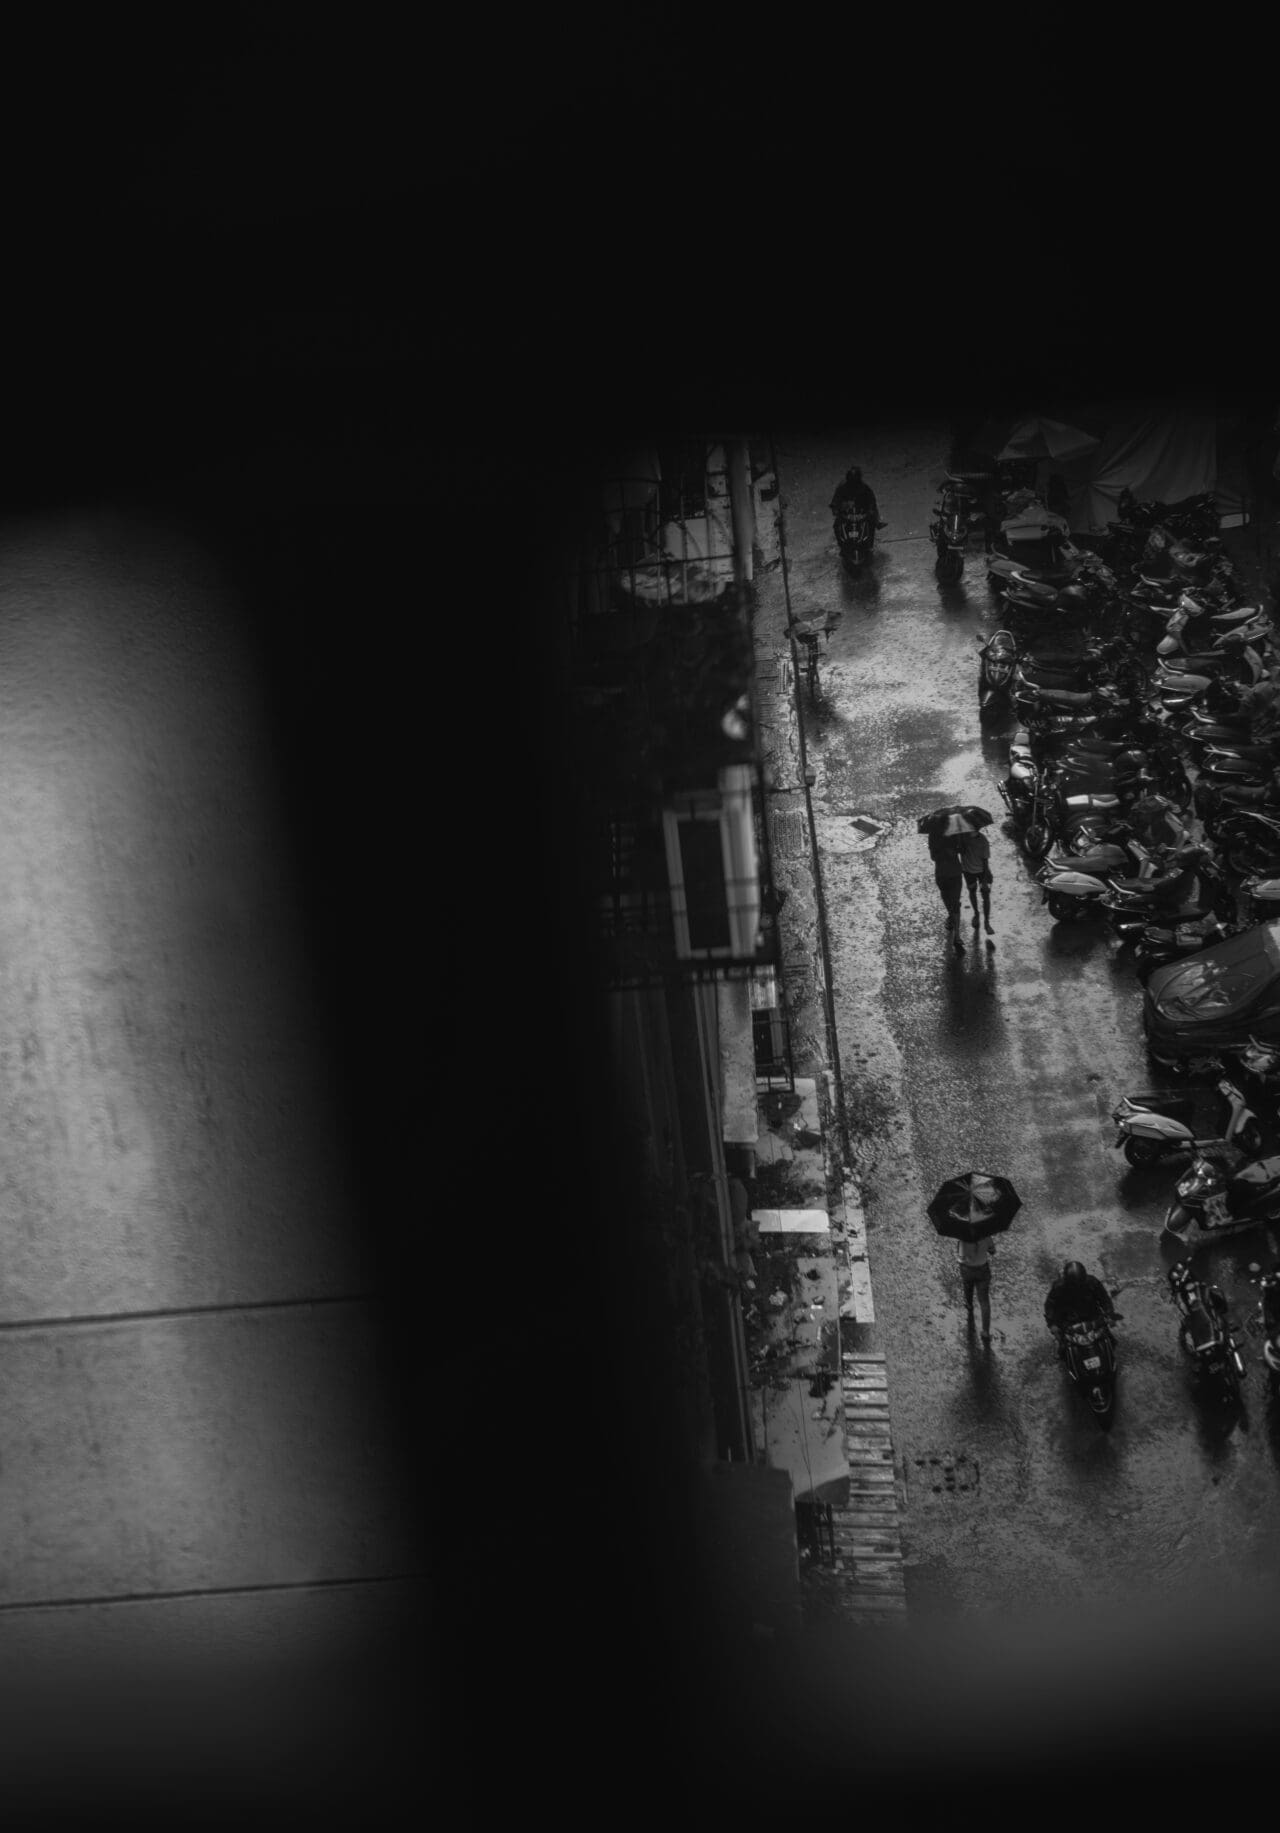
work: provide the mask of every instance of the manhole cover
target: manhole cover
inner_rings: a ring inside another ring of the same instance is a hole
[[[858,852],[872,848],[888,829],[888,824],[868,815],[827,814],[816,819],[821,847],[824,851],[835,854]]]
[[[980,1466],[969,1454],[943,1453],[903,1458],[903,1475],[909,1496],[914,1498],[977,1493],[980,1479]]]

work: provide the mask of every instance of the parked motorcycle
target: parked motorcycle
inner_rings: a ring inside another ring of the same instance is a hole
[[[1265,1273],[1260,1264],[1255,1262],[1250,1264],[1248,1271],[1251,1282],[1260,1290],[1259,1321],[1264,1363],[1268,1373],[1269,1388],[1273,1398],[1280,1398],[1280,1268]]]
[[[1257,876],[1246,879],[1240,888],[1248,923],[1252,924],[1270,922],[1280,919],[1280,876]]]
[[[1229,867],[1242,876],[1270,873],[1280,870],[1280,819],[1256,809],[1238,808],[1229,815],[1220,815],[1215,824],[1215,838]]]
[[[1072,585],[1080,568],[1080,555],[1053,559],[1046,565],[1035,565],[1026,560],[1014,558],[1009,552],[996,551],[987,557],[988,588],[996,596],[1011,601],[1020,608],[1032,610],[1080,609],[1083,601],[1072,599],[1059,606],[1059,595]]]
[[[1110,746],[1114,754],[1116,740],[1122,740],[1120,750],[1133,742],[1129,736],[1134,722],[1134,709],[1112,685],[1105,684],[1095,690],[1095,710],[1083,712],[1040,704],[1030,713],[1023,715],[1022,728],[1033,753],[1038,758],[1060,752],[1068,746],[1101,754]]]
[[[1036,685],[1024,678],[1015,680],[1014,697],[1018,713],[1024,721],[1047,717],[1067,716],[1076,718],[1112,711],[1123,699],[1112,684],[1072,689]]]
[[[1197,1379],[1216,1388],[1220,1398],[1229,1404],[1239,1404],[1242,1384],[1246,1376],[1244,1360],[1230,1328],[1228,1302],[1218,1286],[1193,1276],[1190,1259],[1177,1262],[1168,1271],[1168,1282],[1180,1315],[1179,1343],[1191,1360]]]
[[[1035,874],[1042,889],[1042,898],[1053,921],[1079,921],[1096,912],[1112,878],[1135,869],[1140,876],[1145,868],[1154,873],[1159,863],[1132,839],[1126,845],[1103,841],[1079,854],[1060,849],[1049,857]]]
[[[1193,1222],[1204,1234],[1225,1235],[1280,1219],[1280,1155],[1239,1161],[1235,1152],[1225,1161],[1199,1154],[1176,1186],[1176,1192],[1164,1218],[1164,1232],[1183,1240]]]
[[[1272,633],[1270,620],[1260,615],[1253,606],[1244,606],[1212,612],[1184,592],[1176,610],[1167,618],[1163,635],[1156,644],[1157,656],[1170,658],[1229,649],[1235,645],[1269,638]]]
[[[1276,782],[1276,768],[1268,759],[1247,756],[1222,748],[1210,746],[1205,749],[1196,761],[1197,788],[1201,789],[1201,804],[1210,807],[1209,791],[1237,788],[1265,791]],[[1242,808],[1254,807],[1265,812],[1267,796],[1238,798],[1238,806]],[[1225,818],[1225,812],[1215,812],[1215,825]]]
[[[1171,531],[1207,538],[1216,537],[1219,525],[1219,517],[1215,498],[1211,492],[1200,492],[1171,504],[1158,501],[1140,502],[1126,485],[1121,491],[1117,502],[1118,520],[1122,526],[1142,531],[1162,525]]]
[[[1273,763],[1280,762],[1280,744],[1266,735],[1256,735],[1252,722],[1242,718],[1225,719],[1213,717],[1205,708],[1193,708],[1189,717],[1179,720],[1178,729],[1179,742],[1187,748],[1193,760],[1197,762],[1211,750],[1248,750],[1260,758],[1269,754]]]
[[[836,513],[834,525],[835,540],[845,567],[850,571],[857,570],[870,556],[873,548],[876,530],[873,518],[868,512],[856,509],[843,503]]]
[[[1192,841],[1175,802],[1157,795],[1144,795],[1116,812],[1106,813],[1091,805],[1097,798],[1072,798],[1064,820],[1057,825],[1057,845],[1036,874],[1044,900],[1054,921],[1081,920],[1103,909],[1103,899],[1115,881],[1151,880],[1166,870],[1169,860]]]
[[[1280,1116],[1280,1047],[1269,1045],[1251,1035],[1245,1044],[1223,1054],[1233,1075],[1248,1094],[1254,1110],[1267,1117],[1268,1124],[1274,1124]]]
[[[1018,658],[1018,646],[1015,637],[1006,629],[999,629],[988,638],[980,636],[979,719],[993,719],[1011,714],[1013,709],[1012,686]]]
[[[1076,1322],[1065,1325],[1061,1333],[1061,1342],[1067,1374],[1075,1386],[1085,1394],[1092,1412],[1100,1427],[1106,1430],[1112,1422],[1117,1366],[1116,1344],[1109,1325],[1099,1316],[1086,1322]]]
[[[1256,1156],[1263,1148],[1262,1126],[1240,1090],[1224,1075],[1215,1084],[1226,1105],[1222,1133],[1198,1138],[1189,1123],[1198,1100],[1196,1090],[1123,1095],[1110,1116],[1118,1129],[1114,1147],[1122,1149],[1129,1164],[1139,1168],[1172,1156],[1183,1156],[1223,1146],[1233,1146],[1247,1156]]]
[[[1148,924],[1139,931],[1134,949],[1134,960],[1139,979],[1144,982],[1155,969],[1190,955],[1239,933],[1241,925],[1227,921],[1214,912],[1204,916],[1168,925]]]
[[[1149,690],[1148,672],[1138,657],[1134,643],[1121,635],[1093,636],[1075,654],[1046,655],[1027,652],[1019,658],[1015,671],[1014,695],[1032,701],[1041,693],[1067,692],[1086,693],[1102,685],[1115,686],[1122,700],[1135,698]]]
[[[1226,649],[1158,659],[1151,689],[1168,706],[1185,708],[1189,717],[1195,702],[1208,702],[1211,690],[1226,691],[1257,686],[1270,672],[1273,664],[1270,647],[1251,643],[1236,649]]]
[[[1042,775],[1036,802],[1022,838],[1024,849],[1030,857],[1043,860],[1052,846],[1066,844],[1077,829],[1086,824],[1113,824],[1122,819],[1126,804],[1125,796],[1117,790],[1083,788],[1072,794],[1051,776]]]
[[[1280,811],[1280,770],[1262,779],[1241,777],[1234,780],[1199,778],[1196,783],[1193,798],[1195,809],[1210,836],[1216,838],[1220,822],[1238,810],[1256,810],[1262,812]]]
[[[1136,939],[1151,923],[1172,925],[1213,914],[1228,922],[1235,918],[1235,896],[1211,861],[1207,847],[1191,845],[1180,849],[1170,860],[1168,870],[1152,878],[1114,879],[1101,901],[1115,932],[1124,938]]]

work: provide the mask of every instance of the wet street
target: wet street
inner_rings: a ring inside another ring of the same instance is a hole
[[[1244,1269],[1280,1245],[1260,1230],[1200,1249],[1196,1269],[1224,1286],[1249,1370],[1243,1415],[1194,1393],[1164,1277],[1177,1252],[1159,1232],[1180,1164],[1133,1172],[1115,1148],[1110,1110],[1120,1095],[1158,1085],[1142,1041],[1140,986],[1128,956],[1102,925],[1054,925],[1004,820],[1005,728],[982,734],[977,717],[978,633],[997,627],[978,538],[959,586],[938,585],[927,525],[948,452],[948,428],[938,425],[777,442],[793,606],[801,619],[838,607],[845,613],[823,656],[819,702],[805,713],[831,940],[843,1085],[865,1194],[877,1321],[871,1336],[888,1358],[893,1437],[905,1493],[909,1601],[919,1610],[968,1610],[1139,1595],[1204,1579],[1227,1588],[1280,1575],[1280,1409],[1268,1404],[1259,1340],[1246,1329],[1257,1305]],[[1113,1430],[1102,1433],[1060,1366],[1041,1314],[1045,1290],[1065,1259],[1076,1256],[1118,1292],[1118,1395]],[[976,1167],[1009,1175],[1023,1198],[1023,1210],[996,1245],[989,1349],[966,1319],[952,1244],[937,1237],[924,1210],[943,1178]],[[979,945],[963,904],[964,955],[953,955],[918,815],[953,801],[991,809],[994,949]],[[847,465],[860,462],[888,523],[869,568],[848,579],[833,545],[828,499]],[[854,816],[884,824],[869,841]]]

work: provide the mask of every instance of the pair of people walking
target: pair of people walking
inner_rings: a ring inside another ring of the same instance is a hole
[[[952,935],[956,954],[966,952],[960,933],[962,887],[967,890],[973,913],[972,925],[975,930],[983,923],[989,948],[994,948],[990,903],[993,880],[990,868],[990,846],[985,834],[981,830],[954,835],[937,834],[930,836],[929,844],[935,870],[935,881],[948,914],[946,928]]]

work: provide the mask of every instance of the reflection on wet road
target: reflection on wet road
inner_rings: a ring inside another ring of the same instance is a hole
[[[1244,1416],[1223,1415],[1192,1392],[1164,1279],[1175,1253],[1159,1232],[1178,1167],[1133,1173],[1114,1148],[1110,1109],[1120,1094],[1154,1085],[1141,1034],[1139,982],[1107,931],[1051,924],[1028,866],[1003,824],[1004,745],[977,725],[977,636],[996,627],[978,542],[959,587],[939,588],[926,528],[949,444],[941,426],[778,442],[795,614],[845,610],[823,660],[821,698],[807,722],[819,822],[867,814],[885,827],[873,846],[824,853],[844,1082],[865,1189],[877,1312],[876,1345],[888,1355],[895,1440],[908,1495],[907,1556],[939,1601],[971,1606],[1138,1593],[1148,1584],[1280,1574],[1280,1422],[1267,1399],[1258,1342],[1245,1328],[1257,1306],[1244,1269],[1280,1246],[1263,1232],[1203,1249],[1199,1263],[1226,1290],[1249,1367]],[[1103,1436],[1067,1383],[1042,1320],[1044,1290],[1065,1258],[1079,1257],[1118,1290],[1120,1369],[1115,1427]],[[967,1327],[951,1246],[934,1235],[923,1209],[942,1178],[976,1165],[1012,1176],[1024,1209],[998,1244],[993,1291],[994,1342],[987,1352]],[[978,944],[964,907],[965,954],[951,953],[918,815],[947,802],[975,802],[992,810],[994,950]],[[889,523],[871,566],[852,579],[839,567],[826,508],[835,479],[859,461]],[[979,1474],[971,1490],[937,1495],[916,1477],[939,1454],[967,1456]]]

